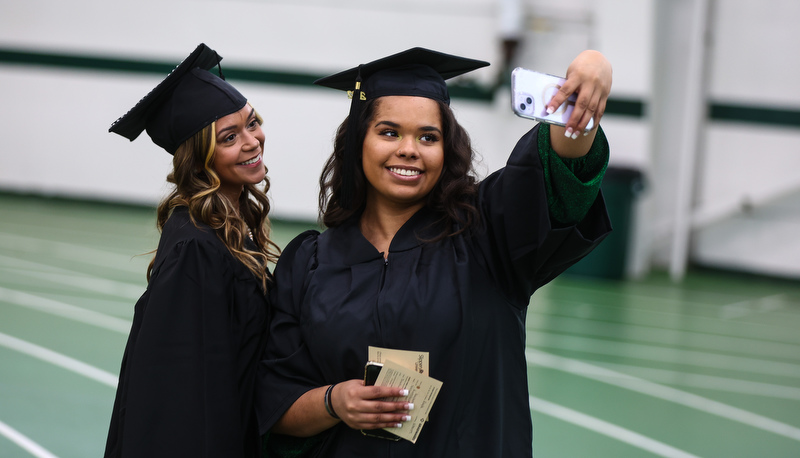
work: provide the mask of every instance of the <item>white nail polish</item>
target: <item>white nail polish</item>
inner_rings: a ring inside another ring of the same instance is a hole
[[[578,132],[574,132],[570,138],[574,140],[578,138],[579,134]]]
[[[546,110],[546,111],[548,115],[553,114],[554,110],[555,111],[553,107],[548,106]]]
[[[404,421],[409,421],[411,420],[411,416],[409,415],[405,415],[407,416],[403,416],[402,419]]]
[[[565,132],[565,137],[571,137],[573,133],[573,129],[571,128],[567,128]]]
[[[399,423],[395,425],[395,428],[402,428],[402,423]]]
[[[406,410],[412,411],[410,410],[414,410],[414,405],[413,403],[409,403],[408,405],[408,409]]]
[[[400,396],[408,396],[409,392],[407,389],[403,389],[402,391],[401,389]]]

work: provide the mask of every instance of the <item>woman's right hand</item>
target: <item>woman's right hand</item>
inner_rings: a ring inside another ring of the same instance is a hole
[[[385,399],[407,396],[407,391],[394,387],[365,386],[363,380],[354,379],[336,384],[332,389],[330,398],[332,407],[341,420],[353,429],[373,429],[402,427],[402,424],[410,419],[409,411],[414,409],[413,404],[404,400],[392,401]]]

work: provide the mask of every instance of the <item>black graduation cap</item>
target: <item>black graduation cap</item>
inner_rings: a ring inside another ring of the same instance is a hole
[[[352,204],[356,166],[359,148],[357,135],[358,122],[364,101],[371,100],[384,96],[416,96],[428,98],[450,104],[450,99],[445,80],[489,65],[488,62],[447,54],[419,47],[415,47],[317,80],[314,84],[346,91],[353,94],[349,115],[344,157],[341,198],[340,206],[348,210]]]
[[[145,129],[153,142],[173,155],[180,145],[205,127],[222,117],[238,111],[245,106],[247,99],[233,87],[225,81],[220,68],[219,77],[208,71],[219,64],[223,58],[206,45],[202,43],[185,59],[159,84],[130,110],[111,125],[109,132],[116,133],[133,141]]]

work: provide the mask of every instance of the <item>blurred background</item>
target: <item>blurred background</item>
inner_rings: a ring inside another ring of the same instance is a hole
[[[153,208],[168,191],[165,180],[172,158],[143,135],[133,143],[106,130],[154,86],[201,41],[223,56],[222,69],[228,80],[245,94],[263,117],[274,216],[283,241],[315,221],[319,171],[331,150],[334,132],[350,107],[345,94],[311,85],[316,78],[416,46],[489,61],[492,66],[451,81],[452,107],[472,138],[481,161],[477,168],[482,177],[502,166],[517,139],[534,125],[510,112],[509,72],[516,65],[562,76],[577,53],[590,48],[604,52],[614,67],[614,86],[602,124],[611,145],[611,168],[603,186],[615,226],[613,238],[572,270],[578,290],[599,278],[619,281],[614,288],[654,282],[661,288],[688,288],[695,270],[708,268],[741,276],[754,283],[779,281],[755,294],[740,292],[745,309],[797,311],[795,281],[800,279],[800,96],[797,76],[800,69],[800,3],[793,0],[382,0],[156,0],[27,0],[23,2],[0,0],[0,191],[0,247],[19,248],[36,227],[57,230],[83,213],[69,213],[84,204],[94,204],[92,215],[119,215],[90,223],[86,241],[69,240],[85,254],[109,232],[138,231],[115,223],[143,213],[139,242],[108,242],[107,249],[135,256],[156,247]],[[110,368],[118,366],[125,333],[119,335],[109,354]],[[0,281],[0,304],[20,303],[8,285]],[[119,299],[119,316],[131,313],[136,294]],[[29,456],[16,445],[0,445],[1,456]],[[799,354],[793,336],[780,342],[787,354]],[[2,267],[6,281],[19,266],[19,257]],[[106,393],[97,411],[107,414],[113,393]],[[0,403],[0,434],[9,438],[2,408]],[[783,386],[798,389],[798,371]],[[10,323],[10,312],[0,308],[0,322]],[[136,264],[137,281],[143,281],[144,264]],[[781,292],[778,302],[757,302]],[[800,427],[796,413],[783,419]],[[579,309],[576,318],[587,318],[586,309]],[[715,291],[731,290],[714,282]],[[0,366],[6,372],[10,356]],[[718,306],[741,303],[733,299]]]
[[[315,78],[417,45],[489,61],[492,65],[456,82],[469,90],[454,92],[454,110],[475,141],[484,175],[502,166],[514,143],[532,124],[513,115],[509,107],[508,67],[521,66],[560,75],[582,49],[595,48],[607,55],[614,67],[614,88],[603,124],[612,145],[612,165],[642,172],[644,188],[634,196],[625,273],[640,277],[654,268],[668,268],[675,279],[681,279],[689,262],[792,278],[800,278],[800,246],[797,198],[800,192],[800,93],[796,76],[800,67],[800,34],[793,23],[800,14],[800,3],[790,0],[563,0],[556,2],[533,0],[338,1],[240,0],[143,0],[136,2],[96,0],[3,2],[0,32],[0,125],[5,143],[0,158],[0,190],[154,205],[162,195],[170,158],[145,138],[132,144],[107,132],[110,123],[126,112],[201,41],[223,55],[223,71],[266,117],[267,145],[275,217],[294,220],[315,220],[318,173],[331,148],[335,128],[347,114],[348,103],[342,94],[310,85]]]

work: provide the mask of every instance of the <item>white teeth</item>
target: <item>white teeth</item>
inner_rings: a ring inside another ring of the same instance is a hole
[[[396,168],[390,168],[389,170],[394,173],[404,176],[416,176],[421,174],[421,172],[420,171],[404,169]]]
[[[248,165],[256,163],[260,159],[260,155],[259,155],[250,160],[240,163],[242,165]]]

